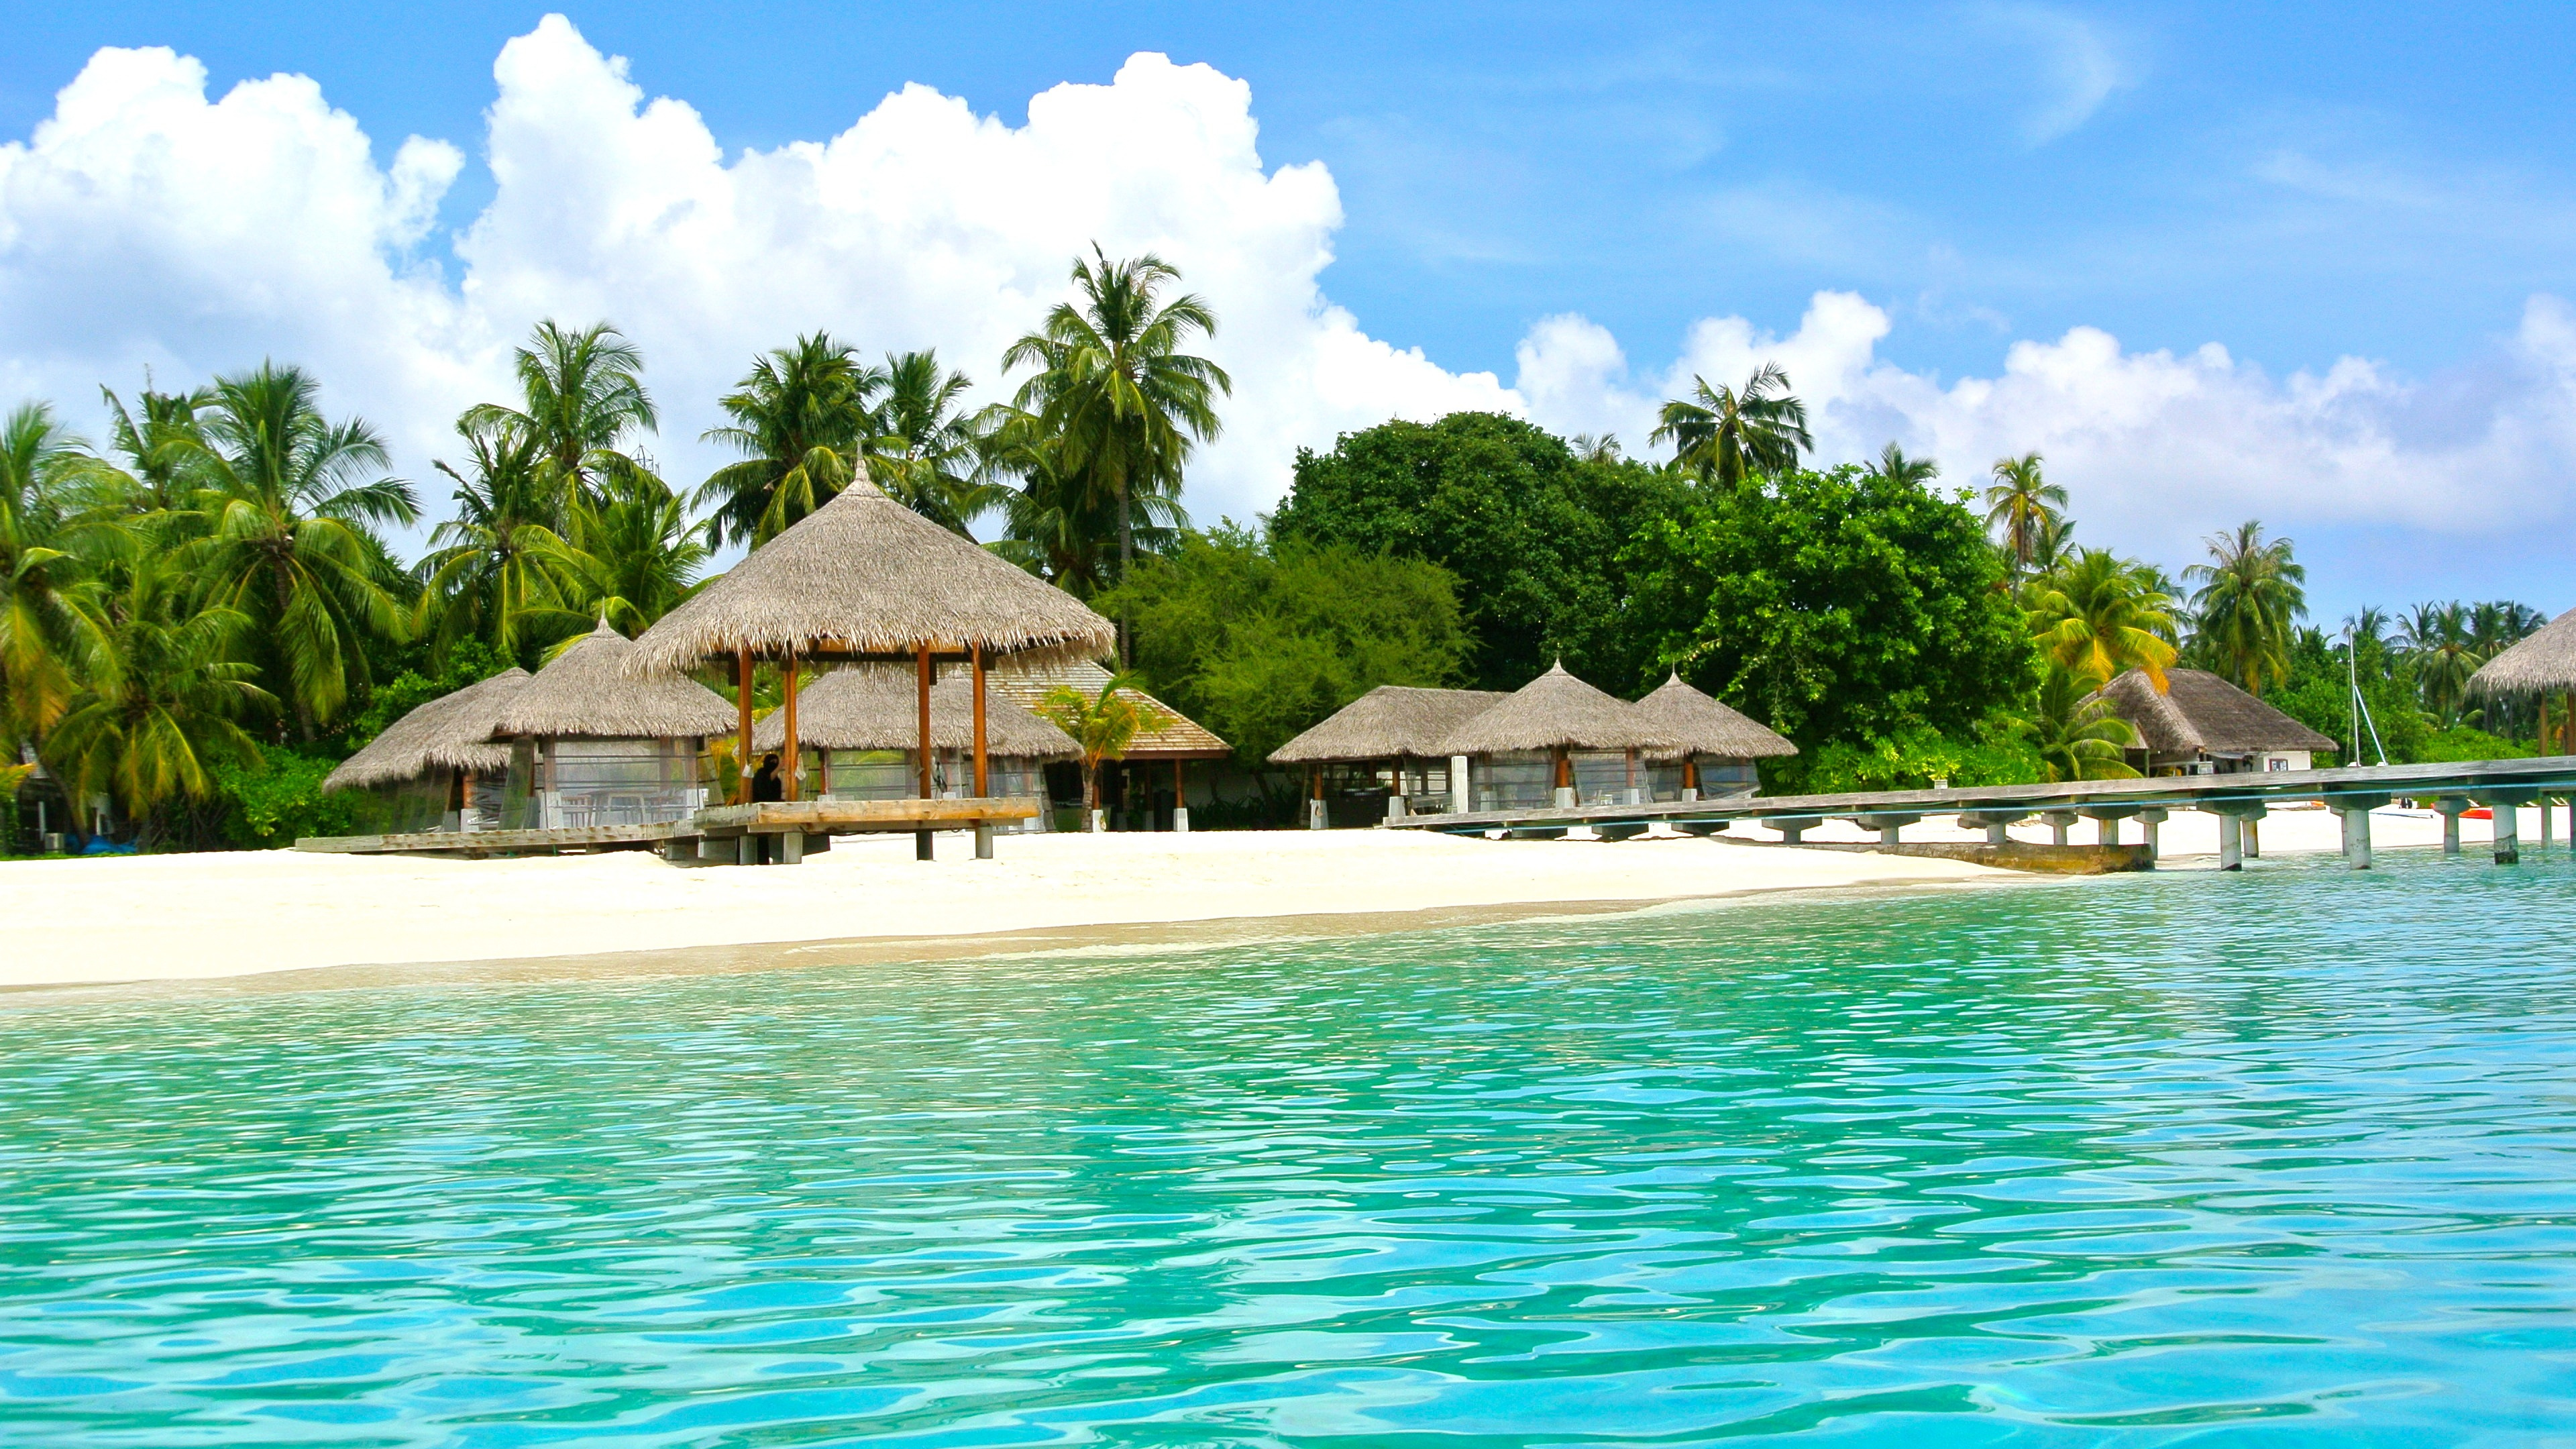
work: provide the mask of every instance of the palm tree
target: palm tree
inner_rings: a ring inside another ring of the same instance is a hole
[[[6,764],[18,764],[22,740],[42,738],[69,705],[83,667],[105,647],[98,589],[73,545],[66,484],[86,460],[79,439],[64,429],[47,404],[29,401],[13,410],[0,430],[0,743],[7,744]]]
[[[1046,431],[1061,439],[1065,474],[1081,477],[1116,502],[1121,578],[1133,563],[1135,499],[1146,494],[1177,499],[1184,465],[1195,445],[1215,440],[1221,429],[1213,398],[1231,392],[1231,377],[1213,362],[1181,351],[1194,334],[1212,338],[1218,326],[1213,310],[1195,293],[1162,300],[1162,290],[1180,280],[1178,271],[1152,254],[1110,264],[1095,243],[1094,262],[1077,258],[1071,271],[1080,302],[1059,303],[1040,329],[1018,339],[1003,355],[1005,371],[1025,365],[1038,369],[1019,389],[1016,406],[1040,418]]]
[[[200,419],[201,440],[188,444],[192,463],[207,479],[195,509],[201,533],[182,552],[208,603],[247,614],[264,653],[262,684],[290,706],[302,739],[309,742],[368,673],[362,641],[370,636],[399,640],[410,631],[405,609],[386,586],[397,581],[372,526],[413,524],[419,513],[410,485],[380,472],[388,458],[382,439],[360,419],[331,423],[319,411],[316,383],[299,369],[264,363],[254,372],[216,379],[214,403]]]
[[[579,331],[568,331],[549,318],[536,325],[528,345],[515,349],[515,372],[524,397],[520,408],[485,403],[468,410],[459,425],[480,431],[517,432],[535,441],[549,481],[568,498],[586,492],[632,432],[653,430],[658,424],[656,409],[642,381],[643,355],[610,323],[601,321]]]
[[[142,411],[139,420],[114,390],[101,388],[110,416],[110,451],[122,461],[122,466],[102,458],[82,470],[83,498],[93,516],[169,521],[179,517],[202,482],[190,464],[195,454],[191,444],[201,442],[196,415],[213,405],[213,393],[208,388],[180,394],[164,394],[148,387],[137,397]]]
[[[2046,670],[2032,716],[2022,722],[2024,732],[2036,746],[2051,781],[2136,778],[2139,772],[2127,763],[2125,752],[2139,744],[2136,730],[2117,711],[2110,700],[2093,695],[2086,682],[2063,668],[2052,666]]]
[[[1666,401],[1649,442],[1674,441],[1677,466],[1699,477],[1732,486],[1750,474],[1778,472],[1794,467],[1800,452],[1814,449],[1803,402],[1788,393],[1791,381],[1777,363],[1764,363],[1739,390],[1713,386],[1696,375],[1691,399]]]
[[[184,574],[166,554],[146,553],[136,560],[125,587],[108,608],[106,661],[62,718],[47,745],[47,755],[75,794],[109,793],[129,818],[148,820],[156,807],[177,796],[204,799],[215,789],[210,766],[253,756],[257,746],[239,722],[274,706],[273,698],[252,681],[258,670],[239,653],[250,620],[225,604],[193,607]]]
[[[1160,713],[1126,692],[1138,683],[1135,674],[1115,674],[1092,695],[1068,685],[1058,686],[1043,699],[1036,711],[1063,729],[1082,751],[1081,762],[1084,773],[1086,829],[1097,829],[1100,794],[1100,767],[1105,761],[1122,757],[1138,733],[1165,723]]]
[[[2391,617],[2386,611],[2376,606],[2366,606],[2343,620],[2343,632],[2363,654],[2385,656],[2389,649]]]
[[[2468,682],[2486,658],[2474,641],[2468,608],[2456,602],[2448,603],[2418,603],[2400,623],[2399,636],[2415,668],[2425,705],[2446,727],[2455,722],[2465,699]]]
[[[1579,461],[1598,464],[1616,463],[1624,457],[1622,446],[1615,434],[1601,434],[1577,433],[1567,440],[1568,448]]]
[[[885,385],[884,373],[859,363],[855,350],[818,331],[763,356],[719,404],[733,423],[706,431],[701,440],[727,445],[744,455],[742,461],[718,470],[697,490],[694,503],[715,508],[707,524],[710,542],[719,547],[728,541],[758,546],[830,500],[856,476],[867,440],[877,431],[871,400]]]
[[[2191,599],[2198,616],[2196,633],[2225,675],[2259,697],[2266,679],[2278,684],[2288,676],[2295,619],[2305,616],[2304,567],[2293,560],[2293,542],[2286,538],[2264,541],[2261,523],[2250,520],[2231,533],[2213,534],[2205,540],[2213,562],[2187,567],[2184,578],[2202,585]]]
[[[2063,519],[2069,495],[2063,487],[2045,482],[2041,453],[2031,452],[2016,458],[1998,459],[1990,472],[1997,481],[1985,491],[1989,528],[2000,531],[2001,541],[2017,573],[2027,576],[2038,569],[2043,537],[2052,529],[2072,529]]]
[[[962,536],[973,537],[968,525],[973,518],[1005,504],[1008,490],[986,479],[975,417],[961,413],[958,406],[972,384],[963,372],[943,372],[933,349],[890,356],[883,374],[886,383],[867,451],[871,479],[891,497]]]
[[[987,547],[1028,571],[1086,599],[1107,585],[1111,571],[1110,550],[1118,534],[1117,502],[1067,462],[1069,452],[1061,438],[1049,433],[1040,418],[1005,406],[989,410],[984,427],[986,462],[992,474],[1019,479],[1020,487],[1005,491],[1003,535]],[[1167,549],[1189,521],[1177,499],[1150,493],[1131,499],[1130,535],[1146,549]]]
[[[2096,689],[2131,668],[2145,670],[2160,694],[2169,686],[2165,671],[2178,659],[2169,597],[2155,587],[2150,569],[2101,549],[2084,549],[2058,571],[2034,582],[2030,609],[2033,631],[2046,658]]]
[[[700,529],[692,524],[682,499],[657,476],[640,466],[604,476],[599,498],[576,503],[554,561],[558,593],[576,631],[602,618],[631,638],[692,595],[711,552]]]
[[[1864,467],[1864,475],[1892,483],[1917,487],[1927,486],[1939,476],[1939,466],[1936,460],[1909,458],[1898,443],[1890,441],[1883,449],[1878,461]]]
[[[431,535],[432,551],[413,568],[423,587],[419,613],[441,656],[461,638],[483,637],[505,656],[519,657],[531,627],[560,613],[554,560],[567,507],[538,438],[521,428],[459,421],[469,457],[463,471],[440,459],[432,465],[456,483],[457,517],[441,523]]]

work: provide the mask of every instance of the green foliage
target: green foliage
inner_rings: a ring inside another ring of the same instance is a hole
[[[1518,419],[1487,413],[1456,413],[1429,424],[1398,421],[1341,437],[1330,453],[1299,451],[1291,493],[1272,521],[1275,537],[1428,560],[1454,575],[1465,622],[1474,643],[1469,682],[1484,688],[1516,689],[1564,655],[1605,686],[1643,687],[1661,677],[1653,642],[1626,630],[1621,618],[1636,567],[1622,552],[1643,530],[1681,515],[1694,491],[1681,477],[1605,455],[1578,459],[1562,440]]]
[[[2353,735],[2349,668],[2343,648],[2330,644],[2318,630],[2300,630],[2290,650],[2290,669],[2286,682],[2266,696],[2266,702],[2321,733],[2350,745]],[[2412,664],[2373,640],[2363,644],[2358,680],[2379,740],[2391,763],[2420,763],[2434,724],[2419,706]],[[2365,725],[2358,752],[2338,751],[2346,760],[2376,764],[2378,755]]]
[[[2508,740],[2467,725],[2456,725],[2446,729],[2427,733],[2415,752],[2413,763],[2445,763],[2534,757],[2539,753],[2536,746]]]
[[[362,748],[394,722],[420,705],[512,668],[518,662],[480,639],[468,637],[447,652],[445,665],[434,674],[408,668],[372,691],[365,708],[351,718],[340,743],[348,754]]]
[[[1470,649],[1453,578],[1436,565],[1372,550],[1278,538],[1226,524],[1209,533],[1187,532],[1171,556],[1140,559],[1128,582],[1100,596],[1099,608],[1132,619],[1137,670],[1156,694],[1226,738],[1245,762],[1258,766],[1279,745],[1380,684],[1445,685],[1457,680]]]
[[[301,837],[358,834],[363,798],[353,793],[325,794],[322,783],[337,762],[281,746],[263,745],[249,761],[221,763],[214,767],[218,795],[225,805],[220,824],[223,839],[235,847],[250,849],[282,848]]]
[[[2034,677],[2028,627],[2006,591],[2002,565],[1961,495],[1939,496],[1918,483],[1845,466],[1830,473],[1796,472],[1740,489],[1699,493],[1683,517],[1655,521],[1629,552],[1636,578],[1631,623],[1655,661],[1677,664],[1692,681],[1814,751],[1827,744],[1908,739],[1918,729],[1964,738],[1991,714],[2019,703]]]
[[[1947,780],[1954,787],[2034,783],[2049,778],[2039,753],[2022,738],[2013,721],[1998,716],[1961,735],[1946,735],[1928,726],[1914,725],[1887,736],[1829,743],[1810,755],[1765,763],[1765,783],[1776,792],[1837,793],[1930,788],[1935,780]]]

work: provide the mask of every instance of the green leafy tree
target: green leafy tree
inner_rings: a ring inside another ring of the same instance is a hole
[[[250,619],[224,604],[198,607],[184,587],[184,575],[162,554],[138,558],[123,589],[108,608],[107,647],[89,682],[47,740],[47,758],[76,793],[108,792],[129,818],[149,821],[155,810],[176,797],[207,798],[215,791],[214,765],[256,756],[255,740],[240,724],[272,708],[274,699],[253,681],[257,669],[238,652]]]
[[[1093,261],[1076,259],[1071,275],[1080,300],[1055,306],[1039,330],[1021,337],[1003,354],[1004,369],[1036,368],[1019,389],[1015,406],[1040,418],[1045,430],[1061,440],[1065,470],[1105,492],[1116,504],[1121,573],[1134,558],[1133,500],[1147,492],[1177,499],[1184,466],[1195,445],[1215,440],[1221,429],[1214,399],[1231,391],[1231,378],[1215,363],[1183,351],[1194,337],[1213,337],[1218,323],[1212,310],[1195,293],[1164,299],[1163,290],[1181,280],[1178,271],[1152,254],[1111,264],[1095,245]]]
[[[2032,648],[2023,619],[2002,588],[2003,567],[1962,500],[1846,465],[1829,473],[1799,471],[1776,476],[1768,488],[1704,494],[1685,515],[1649,525],[1630,550],[1636,588],[1634,616],[1658,663],[1679,666],[1687,678],[1812,750],[1827,743],[1892,739],[1921,725],[1946,736],[1969,736],[1991,713],[2021,700],[2031,677]]]
[[[514,369],[523,397],[519,407],[487,403],[468,410],[459,426],[483,432],[520,434],[535,443],[547,479],[560,491],[566,503],[587,492],[600,472],[628,459],[620,450],[632,434],[654,430],[658,421],[655,406],[642,381],[643,355],[605,320],[574,332],[547,318],[535,327],[528,344],[515,350]]]
[[[1107,761],[1122,758],[1137,735],[1164,722],[1161,713],[1125,691],[1139,687],[1136,676],[1124,673],[1112,676],[1093,694],[1068,686],[1058,686],[1041,701],[1036,711],[1063,729],[1080,748],[1085,787],[1085,828],[1097,830],[1100,793],[1100,768]]]
[[[1299,451],[1290,494],[1273,519],[1273,537],[1428,560],[1452,574],[1476,650],[1468,675],[1478,687],[1513,689],[1546,670],[1557,655],[1582,662],[1586,676],[1642,688],[1662,679],[1659,640],[1639,635],[1628,621],[1634,570],[1622,550],[1641,530],[1690,508],[1694,490],[1683,477],[1631,461],[1597,462],[1578,459],[1563,441],[1520,419],[1487,413],[1455,413],[1433,423],[1391,422],[1341,437],[1329,453]]]
[[[2098,688],[2131,668],[2144,670],[2161,693],[2168,685],[2166,672],[2178,659],[2170,597],[2159,590],[2157,577],[2149,567],[2099,549],[2084,549],[2057,571],[2036,581],[2031,592],[2030,627],[2048,661]]]
[[[2267,683],[2277,684],[2287,678],[2294,622],[2305,615],[2304,567],[2294,561],[2291,539],[2264,540],[2261,523],[2249,520],[2231,533],[2212,535],[2207,541],[2212,562],[2186,568],[2186,578],[2201,585],[2192,601],[2198,615],[2196,632],[2224,675],[2259,697]]]
[[[74,546],[67,483],[86,458],[78,439],[64,428],[47,404],[30,402],[15,408],[0,427],[0,707],[0,743],[7,744],[6,764],[18,764],[22,742],[41,737],[70,705],[80,674],[106,647],[99,589]]]
[[[943,371],[934,350],[926,350],[890,356],[884,374],[887,383],[876,411],[875,434],[868,443],[867,464],[873,481],[887,494],[923,516],[969,539],[973,519],[1006,505],[1008,490],[988,479],[975,415],[963,412],[963,400],[972,383],[965,373]]]
[[[760,545],[831,500],[857,475],[867,441],[877,431],[872,399],[886,386],[883,372],[861,364],[854,349],[819,331],[764,356],[718,404],[732,422],[705,432],[702,440],[732,447],[744,460],[715,471],[697,491],[695,504],[715,509],[708,523],[710,542]]]
[[[207,481],[197,495],[198,535],[182,551],[209,603],[240,612],[251,621],[264,688],[286,702],[306,743],[369,677],[364,642],[371,635],[397,639],[410,631],[408,609],[387,587],[400,577],[372,528],[414,523],[419,513],[410,486],[381,472],[388,458],[381,438],[361,420],[330,422],[319,410],[316,384],[299,369],[264,363],[253,372],[216,379],[214,403],[199,418],[203,441],[191,444],[191,463]]]
[[[2055,559],[2042,557],[2059,553],[2072,526],[2063,518],[2068,499],[2066,488],[2045,481],[2042,456],[2033,451],[2016,458],[1998,459],[1990,472],[1996,481],[1986,489],[1987,523],[2014,564],[2015,573],[2026,576],[2051,566]]]
[[[1676,449],[1675,465],[1695,477],[1733,487],[1751,474],[1772,474],[1795,468],[1800,452],[1814,448],[1802,401],[1789,394],[1790,380],[1777,363],[1765,363],[1738,389],[1712,385],[1695,375],[1690,397],[1665,402],[1650,442],[1672,441]]]
[[[1380,684],[1443,686],[1457,681],[1471,652],[1453,578],[1435,564],[1379,552],[1279,538],[1226,524],[1206,533],[1185,533],[1171,554],[1140,559],[1134,573],[1101,601],[1134,619],[1138,673],[1155,693],[1232,742],[1241,759],[1258,769],[1276,747]]]

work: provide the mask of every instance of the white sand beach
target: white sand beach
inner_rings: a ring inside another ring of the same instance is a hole
[[[14,862],[0,866],[0,914],[13,923],[0,963],[0,987],[207,979],[335,967],[512,961],[832,942],[882,942],[1198,922],[1264,922],[1277,929],[1365,918],[1371,930],[1435,921],[1428,913],[1631,904],[1765,892],[2032,881],[2032,877],[1948,861],[1844,851],[1750,848],[1721,841],[1651,837],[1625,842],[1494,842],[1424,832],[1349,831],[1003,836],[996,861],[975,862],[966,836],[940,836],[938,861],[916,862],[909,836],[848,838],[796,868],[680,868],[640,852],[484,861],[267,852]],[[2337,848],[2337,819],[2325,810],[2276,811],[2261,827],[2266,856]],[[2214,817],[2183,813],[2164,824],[2159,846],[2167,868],[2206,868],[2217,844]],[[2381,850],[2438,843],[2439,819],[2388,810],[2374,818]],[[1978,839],[1938,817],[1906,830],[1907,840]],[[1812,841],[1864,840],[1858,829],[1838,822],[1809,833]],[[2538,811],[2524,811],[2525,849],[2538,845]],[[2489,839],[2486,822],[2465,822],[2472,850]],[[2046,828],[2025,823],[2017,837],[2045,841]]]

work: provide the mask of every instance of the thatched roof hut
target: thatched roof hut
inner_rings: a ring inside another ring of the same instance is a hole
[[[532,676],[516,667],[422,704],[400,718],[331,772],[323,784],[327,790],[361,789],[421,778],[434,770],[451,769],[483,774],[508,768],[510,746],[494,741],[501,710]]]
[[[2499,697],[2526,698],[2576,692],[2576,609],[2571,609],[2500,653],[2475,672],[2468,685],[2472,692]]]
[[[1222,737],[1143,690],[1124,686],[1118,695],[1145,708],[1153,723],[1135,736],[1121,758],[1132,762],[1226,758],[1233,749]],[[1041,665],[1021,672],[993,675],[992,692],[1035,710],[1057,687],[1070,687],[1086,695],[1096,695],[1113,677],[1108,670],[1087,658]]]
[[[973,648],[1020,663],[1103,656],[1115,648],[1116,628],[1073,596],[912,511],[859,478],[823,507],[799,521],[647,629],[624,665],[633,676],[677,673],[745,650],[765,658],[792,652],[807,660],[910,658],[925,645],[938,657],[960,658]]]
[[[1562,663],[1458,726],[1429,753],[1436,755],[1487,755],[1519,752],[1581,750],[1673,750],[1683,743],[1677,734],[1640,712],[1637,708],[1566,673]]]
[[[1445,752],[1440,748],[1460,726],[1509,697],[1504,692],[1383,685],[1372,690],[1274,751],[1268,758],[1275,764],[1311,764],[1432,757]]]
[[[2169,688],[2160,694],[2145,671],[2131,670],[2117,677],[2095,697],[2110,700],[2115,711],[2136,727],[2152,761],[2249,758],[2269,751],[2314,752],[2339,750],[2339,744],[2216,674],[2196,669],[2167,669]]]
[[[723,735],[735,725],[736,706],[694,680],[675,674],[640,674],[630,667],[638,647],[602,621],[593,632],[556,657],[509,698],[495,722],[495,733],[507,736],[608,739],[675,739]]]
[[[1700,756],[1747,760],[1787,756],[1799,753],[1791,741],[1678,678],[1677,672],[1663,685],[1636,703],[1636,709],[1677,741],[1675,749],[1648,751],[1650,756],[1661,758]]]
[[[800,691],[799,743],[826,750],[906,750],[918,748],[917,684],[912,672],[885,666],[852,666],[832,671]],[[996,691],[987,700],[987,752],[993,757],[1058,761],[1080,757],[1079,745],[1059,727]],[[972,680],[954,675],[940,680],[932,690],[932,749],[961,752],[972,748]],[[754,752],[776,751],[784,746],[784,710],[773,710],[755,726]]]

